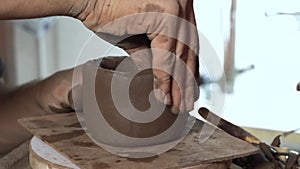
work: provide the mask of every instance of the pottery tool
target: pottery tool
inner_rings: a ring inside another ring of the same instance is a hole
[[[266,144],[250,133],[240,127],[229,122],[213,113],[205,108],[200,108],[198,112],[201,116],[209,122],[233,136],[257,146],[262,152],[255,155],[250,158],[245,158],[242,160],[237,160],[240,165],[247,168],[254,168],[261,169],[259,168],[268,169],[288,169],[292,167],[296,169],[300,168],[299,164],[298,164],[300,153],[289,149],[280,147],[280,136],[284,135],[289,134],[296,131],[296,130],[289,132],[284,133],[276,137],[270,145]],[[246,160],[246,164],[240,164],[245,162]]]
[[[229,134],[242,140],[244,140],[252,144],[260,144],[261,142],[260,140],[251,134],[240,127],[237,126],[225,120],[211,112],[207,109],[205,108],[200,108],[198,112],[201,116],[209,122],[223,130]]]

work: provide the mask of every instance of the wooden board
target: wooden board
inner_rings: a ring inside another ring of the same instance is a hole
[[[27,118],[19,121],[20,123],[35,135],[61,153],[79,167],[85,169],[108,168],[118,168],[122,169],[129,168],[181,168],[195,166],[205,164],[226,161],[256,153],[260,150],[246,142],[239,140],[231,136],[220,130],[216,130],[205,143],[199,143],[199,133],[204,123],[204,122],[198,120],[189,134],[184,140],[171,150],[159,156],[145,159],[132,159],[119,157],[105,151],[94,143],[85,133],[78,122],[76,114],[57,114],[47,116]]]
[[[74,164],[68,159],[67,159],[48,145],[36,137],[33,137],[30,144],[29,158],[32,169],[50,169],[48,168],[55,169],[80,169],[79,167]],[[217,163],[202,164],[190,167],[184,168],[187,169],[227,169],[232,166],[231,165],[231,161],[229,160],[230,161],[215,162]],[[139,166],[136,167],[139,168]]]

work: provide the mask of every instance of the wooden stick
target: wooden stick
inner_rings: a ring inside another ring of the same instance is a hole
[[[225,120],[213,113],[208,110],[209,109],[204,108],[200,108],[198,111],[199,114],[205,119],[209,122],[215,125],[229,134],[233,136],[253,144],[259,145],[261,142],[258,138],[254,136],[240,127],[233,124]]]

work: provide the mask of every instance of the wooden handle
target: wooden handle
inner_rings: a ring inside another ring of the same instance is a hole
[[[300,91],[300,81],[297,86],[297,91]]]
[[[246,131],[240,127],[233,124],[218,116],[207,109],[205,108],[200,108],[198,111],[199,114],[205,119],[209,122],[215,125],[229,134],[235,137],[243,140],[248,142],[252,144],[256,144],[257,145],[261,143],[261,141],[250,133]]]

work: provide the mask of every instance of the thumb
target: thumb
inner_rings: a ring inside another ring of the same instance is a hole
[[[80,85],[78,85],[74,87],[69,91],[68,98],[71,108],[72,108],[77,112],[81,112],[83,111],[82,98],[82,86]]]

